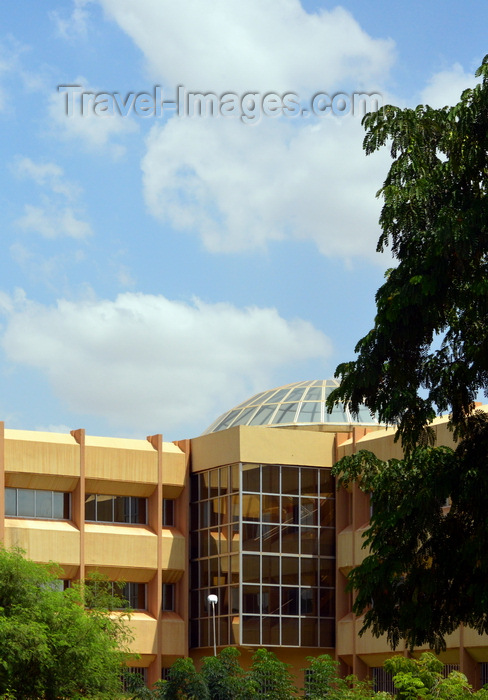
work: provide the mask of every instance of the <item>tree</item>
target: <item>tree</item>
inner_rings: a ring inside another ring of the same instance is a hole
[[[203,678],[196,670],[192,659],[188,658],[180,658],[175,661],[171,667],[169,672],[169,676],[167,680],[161,681],[156,684],[157,689],[155,695],[163,700],[210,700],[207,686]]]
[[[478,391],[488,388],[488,55],[476,73],[482,82],[463,93],[457,105],[436,110],[422,104],[414,110],[390,106],[366,116],[364,147],[368,155],[389,143],[393,162],[379,194],[385,198],[380,220],[382,231],[377,250],[389,245],[397,262],[376,294],[377,312],[373,329],[356,345],[357,358],[336,368],[342,384],[328,399],[330,410],[336,401],[347,402],[355,415],[363,402],[385,423],[396,426],[406,459],[382,462],[370,453],[361,453],[338,463],[335,472],[343,486],[355,480],[363,490],[372,493],[373,513],[365,541],[371,555],[350,574],[349,585],[359,592],[353,608],[358,615],[366,611],[363,630],[369,628],[378,636],[385,632],[394,648],[403,637],[411,647],[427,643],[437,649],[445,646],[445,636],[463,622],[481,633],[488,631],[488,423],[486,415],[474,409]],[[450,413],[450,425],[460,443],[455,451],[432,446],[434,434],[430,424],[437,413]],[[452,506],[446,515],[443,508],[448,497]]]
[[[289,670],[289,665],[279,660],[274,653],[264,648],[260,648],[253,654],[251,667],[249,676],[256,689],[258,696],[264,700],[291,700],[296,694],[296,689],[294,685],[292,676]]]
[[[220,651],[218,655],[204,658],[202,664],[201,674],[207,686],[209,692],[210,700],[248,700],[255,695],[253,694],[254,686],[249,676],[245,674],[239,663],[240,651],[234,647],[226,647]]]
[[[0,553],[0,693],[11,692],[16,700],[75,698],[113,698],[120,690],[121,665],[126,657],[123,649],[130,638],[124,623],[120,616],[110,616],[105,609],[96,608],[88,610],[83,606],[82,587],[61,591],[55,590],[54,586],[61,573],[55,566],[38,564],[24,558],[19,549],[8,550],[1,548]]]

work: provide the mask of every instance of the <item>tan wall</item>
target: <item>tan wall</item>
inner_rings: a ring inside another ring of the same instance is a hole
[[[335,434],[330,433],[247,426],[237,426],[237,427],[203,436],[191,440],[192,460],[192,471],[200,471],[227,464],[242,462],[318,466],[331,467],[334,461]]]
[[[65,565],[79,566],[80,561],[79,552],[80,532],[71,523],[62,521],[32,520],[17,518],[6,518],[5,537],[5,544],[7,548],[15,546],[24,549],[30,558],[38,562],[48,562],[53,561]]]

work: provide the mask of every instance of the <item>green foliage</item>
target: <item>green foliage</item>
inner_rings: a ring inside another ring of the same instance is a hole
[[[296,689],[293,682],[293,678],[289,670],[289,665],[279,660],[274,653],[266,649],[262,648],[256,650],[252,658],[252,663],[250,673],[250,678],[254,685],[258,696],[264,700],[291,700],[296,694]]]
[[[201,673],[209,692],[210,700],[247,700],[253,697],[254,685],[251,679],[244,672],[239,663],[240,652],[235,647],[228,647],[221,650],[217,656],[203,658]]]
[[[112,618],[102,609],[85,610],[80,590],[72,589],[62,592],[54,590],[52,586],[60,572],[56,567],[40,565],[24,558],[21,551],[0,549],[0,693],[11,694],[18,700],[72,698],[113,698],[120,690],[120,667],[126,655],[121,651],[129,639],[124,622],[118,617]]]
[[[384,668],[392,674],[398,700],[415,700],[420,699],[431,700],[435,698],[443,700],[470,700],[473,696],[472,689],[464,675],[457,671],[453,671],[445,678],[442,673],[443,665],[433,654],[427,652],[422,654],[418,660],[397,656],[385,661]],[[483,691],[481,694],[475,693],[479,700],[483,699]]]
[[[363,402],[385,423],[397,425],[406,459],[384,462],[365,452],[341,460],[334,470],[341,484],[355,481],[373,497],[373,516],[365,537],[371,555],[350,574],[349,585],[359,592],[353,608],[359,614],[366,612],[364,626],[378,636],[386,632],[394,648],[403,637],[411,647],[429,644],[433,649],[443,648],[445,637],[462,623],[488,633],[488,521],[486,517],[488,485],[488,419],[473,407],[478,391],[488,384],[488,55],[477,73],[482,81],[474,88],[464,92],[458,105],[441,109],[419,106],[415,110],[390,107],[365,117],[365,151],[370,154],[388,143],[394,160],[380,193],[385,198],[380,221],[383,231],[377,248],[389,245],[398,262],[376,294],[377,312],[374,327],[356,346],[357,360],[340,365],[335,374],[341,377],[341,386],[327,399],[330,409],[336,401],[348,401],[354,413]],[[452,429],[462,441],[454,453],[442,447],[430,448],[434,434],[429,425],[438,412],[450,412]],[[446,515],[442,505],[448,497],[452,506]]]
[[[170,669],[168,679],[158,683],[155,695],[158,700],[210,700],[208,689],[205,681],[201,675],[196,671],[193,661],[188,658],[182,658],[176,660]]]
[[[309,665],[306,670],[304,691],[305,697],[311,700],[317,700],[320,698],[325,698],[330,692],[333,686],[337,684],[338,676],[338,662],[334,661],[329,655],[325,654],[317,657],[307,657]]]

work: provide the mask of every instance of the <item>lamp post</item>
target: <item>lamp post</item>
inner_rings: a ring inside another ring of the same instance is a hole
[[[217,654],[216,647],[216,617],[215,606],[218,601],[218,597],[214,594],[210,594],[207,598],[208,602],[212,605],[213,627],[213,636],[214,656],[218,655]]]

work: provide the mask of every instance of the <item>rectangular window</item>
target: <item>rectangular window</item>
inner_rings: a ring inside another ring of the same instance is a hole
[[[19,517],[49,519],[70,519],[70,493],[40,490],[13,488],[5,488],[5,515],[8,517]]]
[[[136,524],[147,524],[147,498],[105,495],[101,494],[87,494],[85,498],[85,520],[95,522],[121,523]]]
[[[146,610],[147,608],[146,593],[147,585],[143,583],[138,583],[130,582],[125,584],[120,594],[124,598],[128,601],[131,608],[135,610]]]
[[[175,527],[175,503],[174,499],[169,499],[163,498],[163,527]]]
[[[175,611],[175,584],[169,583],[163,583],[162,594],[162,611]]]

